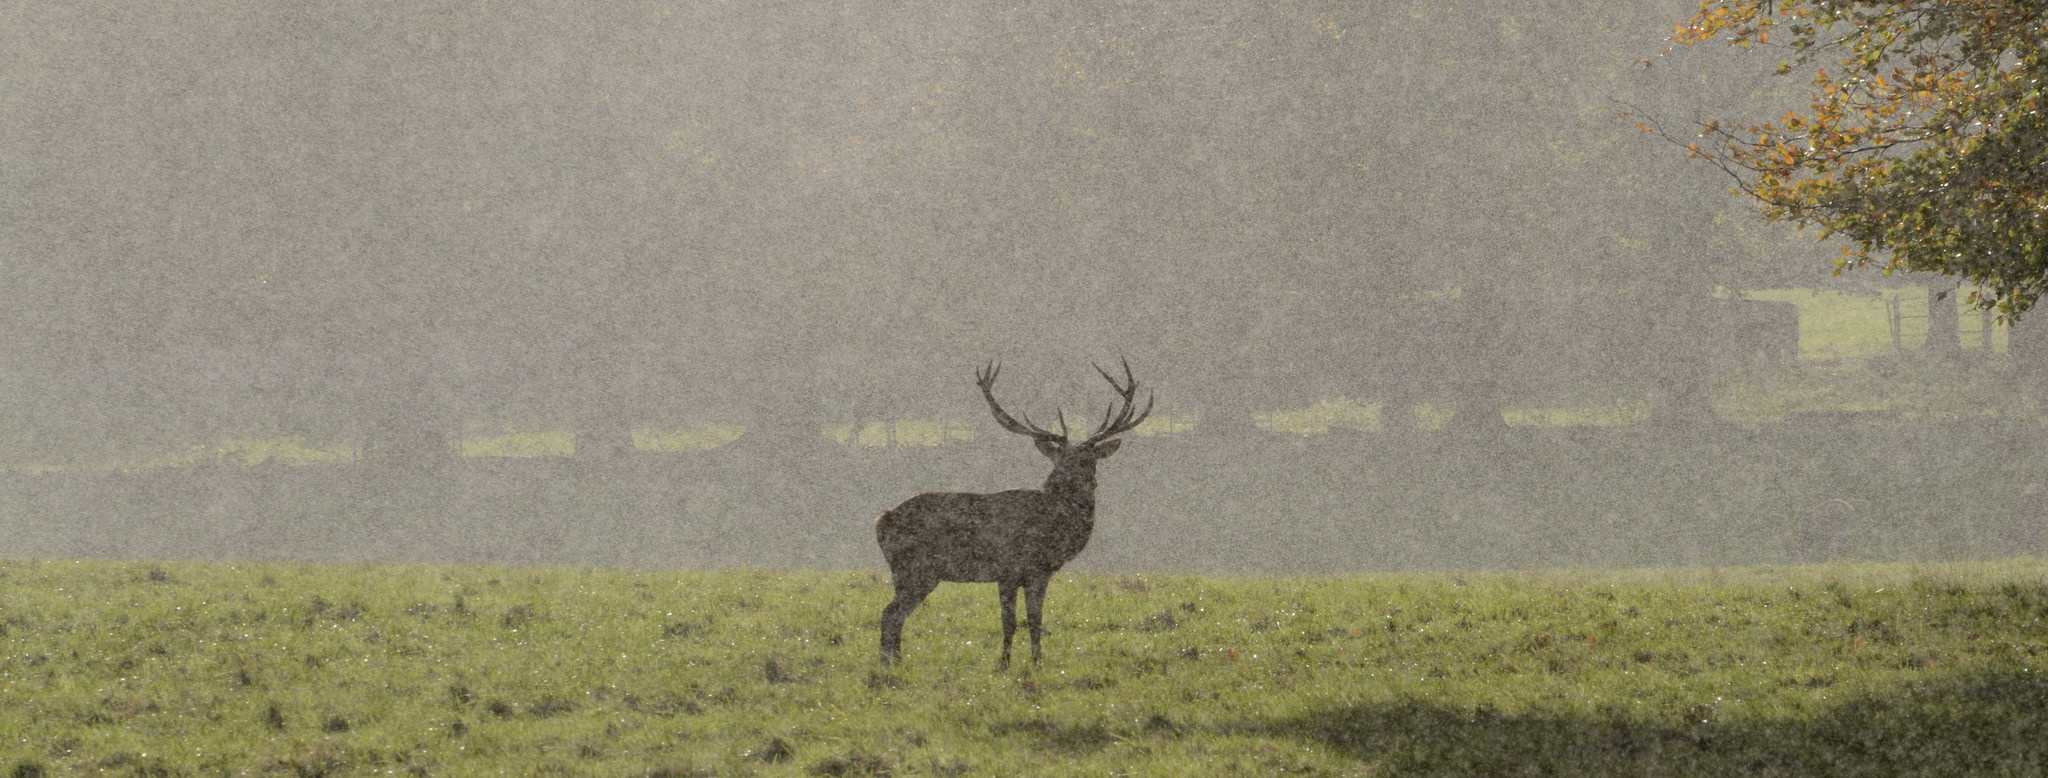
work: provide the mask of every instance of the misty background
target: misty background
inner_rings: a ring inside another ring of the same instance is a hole
[[[1760,221],[1717,172],[1619,118],[1774,115],[1804,83],[1764,77],[1777,58],[1706,49],[1659,54],[1691,3],[1392,0],[1343,4],[1079,3],[329,3],[311,7],[211,0],[157,8],[107,2],[15,5],[0,21],[0,555],[432,561],[649,566],[880,567],[871,520],[915,492],[1036,487],[1049,465],[987,417],[972,371],[1001,359],[1000,399],[1037,420],[1096,418],[1114,396],[1090,366],[1127,358],[1160,409],[1102,471],[1097,535],[1078,567],[1251,573],[1991,557],[2041,552],[2040,353],[2029,327],[1990,330],[1942,278],[1830,275],[1836,247]]]

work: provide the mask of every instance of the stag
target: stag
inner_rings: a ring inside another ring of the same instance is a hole
[[[1809,563],[1830,561],[1842,557],[1845,537],[1855,517],[1855,509],[1848,501],[1837,498],[1824,501],[1808,510],[1798,524],[1798,554],[1801,562]]]
[[[1137,382],[1126,359],[1122,383],[1097,365],[1096,369],[1122,398],[1106,412],[1100,425],[1081,442],[1070,442],[1062,412],[1058,434],[1010,416],[992,393],[1001,366],[992,362],[977,372],[977,383],[995,419],[1004,430],[1032,438],[1038,451],[1053,462],[1052,471],[1040,489],[981,493],[920,493],[883,514],[876,522],[876,537],[892,574],[894,597],[881,614],[881,661],[885,666],[901,657],[901,631],[908,616],[942,582],[997,583],[1004,639],[998,669],[1008,667],[1016,625],[1015,604],[1017,590],[1024,591],[1033,662],[1041,657],[1043,599],[1051,576],[1085,547],[1094,527],[1096,463],[1114,454],[1122,443],[1116,437],[1137,427],[1152,411],[1151,397],[1142,411],[1136,409]]]

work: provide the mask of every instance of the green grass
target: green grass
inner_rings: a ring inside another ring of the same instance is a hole
[[[1795,303],[1799,310],[1799,348],[1801,360],[1865,359],[1896,355],[1900,350],[1917,351],[1924,349],[1928,334],[1929,301],[1926,287],[1919,284],[1886,289],[1790,288],[1745,290],[1741,295],[1747,299]],[[1961,349],[1982,351],[1986,345],[1982,312],[1967,299],[1970,290],[1964,287],[1940,303],[1956,307]],[[1993,325],[1988,344],[1994,353],[2005,353],[2008,341],[2006,328]],[[1888,308],[1896,304],[1900,318],[1900,342],[1894,346]]]
[[[876,668],[874,619],[889,593],[884,575],[865,572],[638,572],[556,569],[15,561],[0,563],[0,775],[331,775],[362,774],[765,775],[1270,774],[2039,774],[2048,770],[2048,562],[2021,560],[1998,563],[1286,579],[1062,575],[1050,589],[1046,660],[996,672],[993,586],[946,585],[909,622],[906,665],[889,674]]]

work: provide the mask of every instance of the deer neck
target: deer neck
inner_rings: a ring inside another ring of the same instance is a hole
[[[1093,461],[1083,463],[1059,462],[1045,482],[1042,491],[1060,504],[1077,510],[1083,520],[1092,520],[1096,485],[1096,472]]]

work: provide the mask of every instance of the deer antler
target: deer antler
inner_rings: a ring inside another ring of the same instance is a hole
[[[1135,396],[1139,385],[1126,359],[1120,358],[1127,379],[1121,383],[1097,364],[1097,370],[1122,398],[1119,406],[1113,406],[1106,412],[1102,424],[1091,434],[1083,445],[1098,443],[1135,428],[1147,418],[1152,410],[1156,395],[1149,395],[1146,407],[1133,418],[1135,407]]]
[[[1035,439],[1065,442],[1067,437],[1062,433],[1054,433],[1030,423],[1027,416],[1021,422],[1006,412],[993,395],[992,388],[1000,371],[1000,365],[992,360],[982,369],[977,372],[977,383],[988,404],[995,419],[1005,430],[1018,434],[1029,436]],[[1062,415],[1061,424],[1064,430],[1064,420]]]

